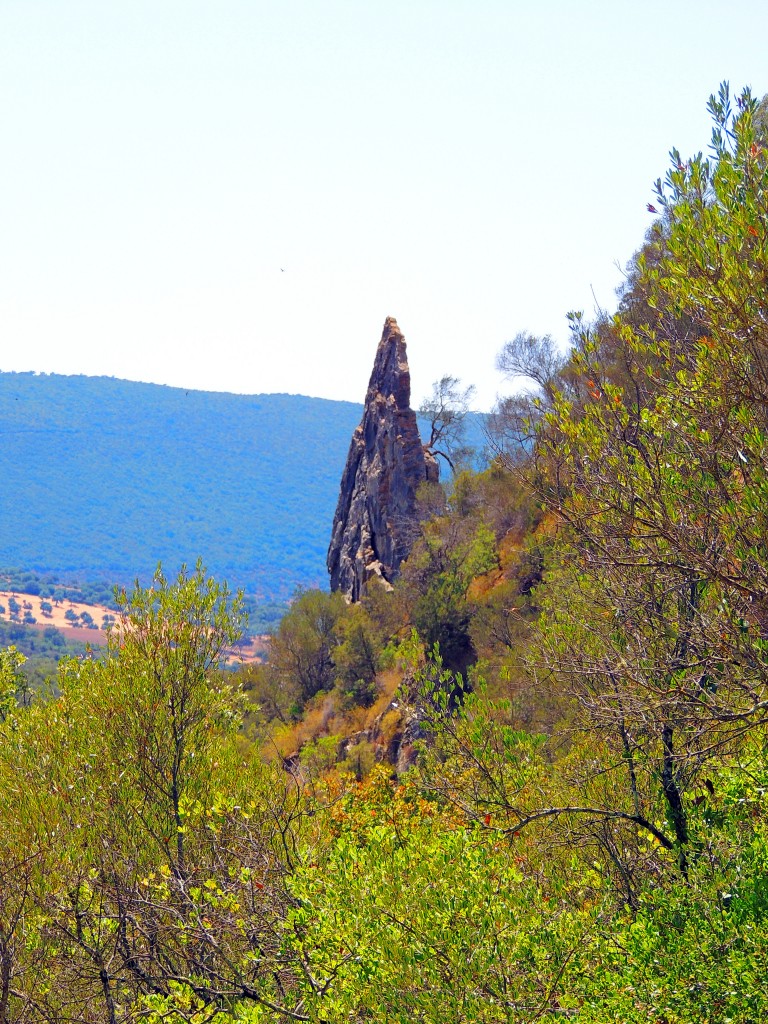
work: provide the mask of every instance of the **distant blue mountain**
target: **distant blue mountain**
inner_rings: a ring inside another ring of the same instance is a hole
[[[349,439],[362,414],[360,405],[287,395],[246,396],[200,392],[98,377],[1,373],[0,382],[0,564],[122,582],[149,577],[160,560],[170,573],[201,557],[211,573],[259,597],[283,599],[299,585],[326,585],[325,553]]]
[[[349,440],[362,415],[362,405],[282,394],[249,396],[196,391],[99,377],[0,373],[0,566],[19,566],[39,572],[56,572],[77,580],[106,579],[121,583],[148,579],[159,561],[170,574],[201,557],[210,573],[260,599],[285,600],[299,586],[327,586],[325,556]]]

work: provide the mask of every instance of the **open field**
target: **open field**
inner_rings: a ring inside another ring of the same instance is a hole
[[[0,620],[12,621],[10,601],[15,599],[21,607],[18,619],[23,622],[25,614],[29,612],[39,625],[51,625],[65,630],[75,638],[75,633],[81,631],[89,635],[93,642],[100,642],[96,634],[100,634],[103,643],[104,633],[102,626],[106,616],[116,617],[114,610],[101,605],[94,605],[66,600],[55,602],[51,599],[14,591],[0,591],[0,604],[5,609],[0,616]],[[84,612],[98,625],[96,629],[82,628]],[[46,612],[41,607],[43,603],[51,606],[51,610]],[[73,613],[67,618],[67,611]]]
[[[21,592],[4,590],[0,592],[0,621],[17,622],[31,629],[41,630],[53,626],[62,631],[67,639],[79,643],[100,646],[106,642],[106,629],[116,618],[116,611],[105,606],[67,600],[56,602],[51,599]],[[227,662],[231,664],[239,661],[251,663],[265,660],[268,638],[263,636],[247,638],[246,644],[235,651],[227,652]],[[18,611],[12,614],[12,600],[18,604]],[[30,616],[35,622],[24,621],[25,616]]]

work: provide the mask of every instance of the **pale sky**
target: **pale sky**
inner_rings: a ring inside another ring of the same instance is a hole
[[[248,393],[283,392],[362,402],[384,318],[395,315],[408,342],[415,404],[447,372],[477,386],[478,409],[509,389],[494,369],[495,353],[519,330],[550,334],[566,345],[568,310],[613,309],[620,270],[643,240],[654,179],[665,174],[672,145],[686,155],[707,147],[711,131],[705,102],[722,80],[768,92],[768,4],[755,1],[593,2],[477,0],[0,0],[0,369],[108,375],[199,389]]]

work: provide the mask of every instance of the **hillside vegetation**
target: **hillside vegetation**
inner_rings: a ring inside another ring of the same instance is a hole
[[[58,699],[28,701],[16,652],[0,657],[0,1022],[261,1022],[517,1024],[758,1024],[768,1018],[768,522],[768,157],[764,111],[745,90],[733,104],[725,85],[709,102],[714,125],[710,158],[676,154],[651,209],[655,222],[631,264],[616,316],[592,323],[573,315],[573,347],[561,356],[549,339],[520,334],[499,353],[505,372],[530,379],[533,393],[502,401],[492,420],[497,458],[485,472],[459,472],[449,489],[425,489],[420,533],[393,591],[372,585],[359,605],[317,589],[300,595],[275,631],[269,664],[224,677],[220,657],[244,628],[241,602],[199,569],[124,594],[104,657],[64,663]]]

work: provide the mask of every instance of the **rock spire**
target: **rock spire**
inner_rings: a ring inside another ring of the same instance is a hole
[[[353,434],[342,479],[327,561],[332,590],[341,591],[348,600],[358,602],[370,577],[378,576],[388,583],[394,579],[401,563],[411,550],[417,522],[416,493],[422,481],[439,479],[437,462],[423,448],[414,411],[410,407],[410,379],[405,340],[394,317],[386,320],[367,391],[362,421]]]

